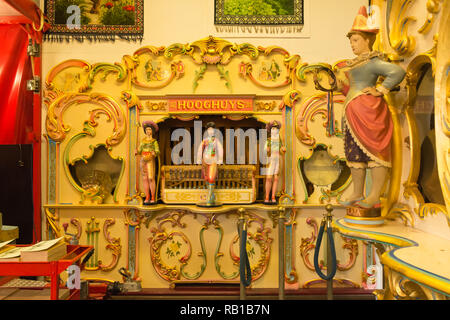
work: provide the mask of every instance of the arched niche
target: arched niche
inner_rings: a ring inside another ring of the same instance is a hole
[[[434,102],[434,78],[432,72],[431,64],[425,64],[422,69],[421,76],[417,85],[417,96],[414,108],[414,112],[416,119],[418,131],[418,139],[420,146],[420,167],[417,182],[419,190],[424,198],[425,202],[430,202],[445,205],[442,191],[439,179],[437,164],[436,151],[435,113]]]
[[[418,56],[412,60],[407,69],[407,80],[408,97],[407,106],[405,112],[409,130],[409,136],[406,140],[410,153],[410,165],[409,174],[407,180],[404,184],[404,195],[407,199],[411,197],[414,199],[417,208],[421,208],[424,204],[429,203],[441,205],[445,205],[438,172],[437,159],[435,122],[436,111],[435,102],[435,58],[431,55],[426,54]]]

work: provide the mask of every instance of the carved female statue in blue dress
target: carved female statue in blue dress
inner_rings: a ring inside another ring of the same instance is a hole
[[[340,83],[340,90],[347,96],[344,104],[345,152],[347,164],[350,168],[353,182],[353,193],[346,198],[340,200],[341,205],[354,206],[366,209],[380,207],[380,195],[386,179],[391,163],[391,140],[393,132],[393,123],[389,109],[383,97],[386,94],[403,80],[405,72],[401,67],[385,61],[382,54],[371,49],[379,29],[368,26],[366,7],[361,7],[351,30],[348,34],[352,50],[358,57],[349,61],[344,69],[349,80],[349,84]],[[364,196],[364,188],[367,169],[371,169],[372,183],[368,196]],[[380,77],[384,79],[381,83],[377,84]]]

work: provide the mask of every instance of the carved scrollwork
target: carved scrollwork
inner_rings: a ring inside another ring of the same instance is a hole
[[[265,219],[253,213],[248,213],[247,227],[248,225],[249,229],[254,222],[258,226],[254,232],[247,231],[248,239],[246,245],[250,260],[254,254],[255,256],[255,251],[250,241],[255,242],[259,247],[260,255],[257,263],[253,265],[251,264],[252,281],[259,279],[265,272],[269,262],[271,250],[271,244],[273,239],[269,237],[269,233],[272,232],[270,228],[264,226]],[[239,235],[236,235],[230,245],[230,255],[235,265],[239,265],[240,258],[234,253],[233,248],[239,241]],[[236,276],[239,274],[237,272]]]
[[[410,23],[416,21],[416,17],[407,16],[407,11],[414,1],[415,0],[403,0],[399,1],[392,1],[392,7],[389,13],[389,18],[387,23],[392,23],[392,27],[389,34],[389,40],[391,48],[400,56],[407,56],[411,55],[414,51],[416,42],[414,37],[408,35],[408,28]]]
[[[160,277],[167,281],[179,280],[182,275],[190,279],[195,279],[200,277],[206,267],[206,255],[203,251],[203,263],[200,269],[202,269],[194,275],[190,275],[185,272],[184,269],[191,256],[192,251],[192,247],[190,242],[186,235],[182,232],[177,231],[173,231],[169,233],[163,228],[164,224],[168,223],[173,227],[185,228],[186,224],[182,223],[181,219],[185,216],[186,212],[182,211],[175,211],[166,214],[156,219],[157,225],[150,229],[152,236],[148,240],[150,244],[150,255],[154,268]],[[173,265],[171,266],[164,262],[162,250],[163,246],[169,242],[171,240],[173,245],[167,247],[166,254],[172,257],[176,256],[176,257],[181,266]],[[183,244],[187,246],[185,254],[181,254],[181,248]],[[181,238],[182,242],[176,241],[175,243],[175,237]]]
[[[429,32],[434,24],[436,16],[440,11],[441,9],[441,4],[442,0],[428,0],[426,6],[428,12],[426,20],[422,26],[418,31],[419,33],[426,34]]]
[[[303,102],[300,106],[297,114],[295,130],[297,138],[304,144],[309,146],[313,146],[316,144],[316,140],[309,132],[309,122],[314,121],[316,116],[321,115],[321,117],[324,121],[324,127],[326,128],[328,121],[328,115],[327,106],[328,102],[327,98],[327,94],[321,93],[310,97]],[[333,96],[334,103],[343,103],[346,97],[341,94],[338,94]],[[340,137],[342,134],[339,130],[335,130],[335,134]]]
[[[121,98],[127,105],[127,109],[131,109],[131,108],[135,107],[140,110],[142,110],[143,109],[142,104],[139,98],[133,91],[130,91],[126,90],[128,91],[123,91],[121,94]]]
[[[186,211],[173,211],[163,215],[155,220],[156,225],[149,228],[152,235],[148,240],[150,244],[150,254],[153,266],[160,277],[167,281],[173,281],[182,279],[195,280],[201,277],[207,267],[207,242],[205,244],[204,233],[210,226],[214,226],[218,233],[219,237],[217,242],[214,256],[215,268],[219,276],[224,279],[235,279],[239,274],[238,270],[231,271],[226,271],[221,264],[221,262],[225,255],[221,250],[222,246],[224,231],[218,217],[224,215],[236,214],[233,212],[207,214],[201,213],[193,213]],[[273,239],[269,237],[270,229],[264,227],[264,219],[253,213],[248,213],[248,226],[256,224],[257,228],[248,233],[248,243],[250,255],[256,254],[257,262],[252,267],[252,279],[255,280],[261,277],[267,268],[270,257],[270,246]],[[190,263],[192,255],[192,248],[191,241],[185,233],[179,230],[168,231],[164,226],[169,225],[173,228],[179,228],[183,229],[187,228],[187,224],[182,222],[187,215],[193,216],[195,219],[200,218],[205,219],[199,231],[199,239],[201,250],[198,254],[201,260],[197,264]],[[239,257],[234,253],[233,248],[239,240],[239,235],[235,235],[230,243],[229,248],[230,257],[234,265],[239,266]],[[259,249],[256,253],[252,243],[257,243]],[[191,267],[197,268],[194,272],[187,270]]]
[[[261,101],[257,101],[256,103],[255,101],[256,110],[259,111],[263,111],[267,112],[269,111],[273,111],[277,105],[277,102],[275,101],[267,102]]]
[[[167,102],[161,101],[163,102],[152,102],[148,101],[145,103],[145,107],[146,107],[148,111],[154,112],[159,111],[166,111],[167,107]]]
[[[432,203],[423,203],[419,206],[418,210],[418,214],[420,218],[424,218],[428,215],[435,215],[439,213],[441,213],[445,215],[446,216],[448,225],[450,226],[450,215],[447,211],[446,207],[443,205]]]
[[[44,102],[52,100],[56,97],[63,92],[82,92],[87,85],[83,80],[88,73],[92,70],[92,66],[88,63],[82,60],[75,59],[71,59],[63,62],[53,67],[47,75],[45,83],[44,98]],[[75,68],[79,70],[77,73],[68,73],[63,75],[63,79],[59,81],[58,77],[62,72],[70,68]],[[61,82],[63,83],[56,83]]]
[[[314,250],[317,237],[318,233],[318,225],[315,219],[310,217],[306,219],[306,223],[312,227],[313,231],[310,238],[302,238],[300,246],[300,253],[302,258],[305,265],[309,270],[314,271],[315,269],[313,265],[310,260],[310,255]],[[348,238],[341,236],[344,243],[342,247],[345,250],[349,251],[349,260],[345,263],[341,263],[337,260],[337,269],[340,271],[345,271],[351,269],[354,265],[359,252],[358,249],[358,244],[356,240]],[[324,270],[326,267],[322,260],[319,263],[320,268]]]
[[[127,76],[127,74],[125,66],[119,63],[112,64],[106,63],[97,63],[90,68],[85,85],[80,88],[78,92],[85,92],[91,90],[93,84],[95,80],[96,75],[103,73],[103,76],[99,79],[104,82],[109,74],[113,73],[117,73],[117,81],[121,82],[125,80]]]
[[[386,288],[383,290],[376,290],[375,292],[377,299],[382,300],[393,300],[391,299],[400,300],[446,300],[446,297],[442,294],[433,291],[428,288],[408,279],[399,273],[385,267],[384,270],[386,282]]]
[[[82,225],[79,219],[77,218],[73,218],[70,220],[70,224],[71,224],[77,229],[77,233],[75,235],[76,239],[78,239],[79,240],[82,234]]]
[[[55,141],[59,142],[63,141],[70,130],[70,126],[65,125],[63,121],[63,113],[71,106],[86,103],[93,104],[100,107],[93,110],[92,109],[89,120],[89,124],[93,127],[98,125],[96,121],[100,114],[105,114],[108,118],[109,121],[113,121],[114,125],[113,130],[113,134],[106,139],[106,143],[109,147],[115,145],[121,142],[125,135],[126,131],[126,119],[121,107],[113,98],[99,93],[83,94],[72,94],[68,93],[58,98],[51,102],[48,108],[46,123],[46,128],[48,136]]]
[[[397,218],[401,218],[405,224],[406,226],[408,222],[409,222],[411,226],[414,226],[414,215],[410,208],[407,204],[398,203],[394,204],[385,217],[388,219],[394,220]]]
[[[134,209],[128,209],[124,211],[125,219],[125,225],[129,225],[130,226],[139,228],[140,225],[142,221],[143,217],[138,210]]]
[[[105,220],[103,228],[103,232],[104,236],[108,243],[106,247],[106,249],[111,250],[113,258],[111,263],[108,265],[104,265],[100,259],[98,262],[99,268],[103,271],[109,271],[113,269],[117,264],[120,256],[121,254],[121,249],[120,238],[117,238],[111,237],[110,233],[108,230],[111,226],[115,224],[115,219],[111,218],[109,218]]]
[[[53,208],[45,208],[45,212],[48,226],[49,226],[51,231],[54,233],[56,239],[57,238],[61,237],[61,230],[59,226],[59,214],[57,210]]]
[[[283,62],[285,70],[285,77],[279,81],[278,79],[281,74],[281,69],[277,62],[273,58],[270,66],[264,66],[260,67],[261,70],[258,77],[255,74],[256,70],[255,65],[250,62],[241,62],[239,66],[239,74],[244,78],[249,78],[255,85],[265,88],[280,88],[289,85],[293,80],[293,75],[297,67],[300,57],[299,55],[290,56],[288,52],[281,48],[276,46],[272,46],[267,48],[259,47],[257,49],[266,56],[268,56],[273,53],[284,54]]]

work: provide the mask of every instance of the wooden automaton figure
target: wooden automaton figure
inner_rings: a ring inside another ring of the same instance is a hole
[[[223,163],[223,147],[220,141],[215,136],[215,122],[209,122],[205,125],[207,138],[203,139],[197,150],[197,162],[201,161],[202,167],[202,177],[206,183],[208,191],[205,203],[202,203],[198,205],[214,206],[221,205],[216,200],[215,192],[214,192],[216,180],[218,175],[218,165]]]
[[[268,132],[268,136],[267,140],[265,144],[265,151],[269,157],[269,164],[266,172],[265,185],[265,196],[264,203],[269,204],[276,204],[276,193],[277,189],[280,170],[280,163],[281,159],[280,154],[284,154],[286,151],[285,147],[283,146],[280,138],[279,133],[281,127],[281,123],[275,120],[266,124],[266,128]],[[271,195],[271,199],[269,200],[270,195]]]
[[[142,125],[145,135],[135,154],[141,156],[140,164],[140,168],[143,179],[144,192],[146,197],[143,205],[156,204],[157,183],[156,160],[160,153],[159,144],[155,137],[155,136],[158,131],[158,125],[152,121],[144,121]]]
[[[391,165],[391,140],[393,132],[393,124],[390,112],[383,96],[400,83],[405,75],[405,71],[397,65],[384,61],[382,54],[371,50],[379,29],[368,26],[368,18],[366,9],[363,5],[359,11],[352,28],[347,35],[353,52],[358,57],[347,62],[345,70],[350,83],[339,82],[339,88],[346,96],[344,107],[345,154],[348,166],[350,167],[353,184],[353,192],[345,199],[339,199],[340,203],[346,206],[352,206],[365,209],[380,208],[380,196]],[[364,191],[366,172],[371,169],[372,183],[369,193],[365,196]],[[383,81],[377,85],[378,77],[384,77]]]

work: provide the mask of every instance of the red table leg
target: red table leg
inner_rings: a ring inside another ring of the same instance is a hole
[[[58,265],[58,261],[52,261],[51,264],[51,297],[50,295],[51,300],[58,300],[59,298],[59,282]]]

